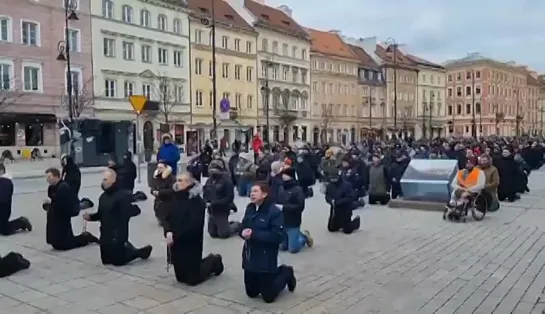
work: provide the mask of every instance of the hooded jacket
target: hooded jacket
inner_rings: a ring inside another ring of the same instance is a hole
[[[177,164],[180,159],[180,152],[178,148],[172,141],[172,137],[168,134],[164,134],[162,137],[162,141],[163,143],[159,149],[157,156],[157,161],[164,161],[167,165],[171,167],[173,175],[177,175]],[[171,142],[167,144],[163,142],[167,139],[171,139]]]
[[[67,183],[77,196],[81,186],[81,173],[78,167],[71,156],[66,155],[61,158],[64,162],[62,169],[61,176],[62,180]]]

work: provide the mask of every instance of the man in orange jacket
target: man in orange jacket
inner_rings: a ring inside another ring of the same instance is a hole
[[[467,200],[468,196],[481,192],[484,188],[486,183],[486,177],[483,171],[476,167],[477,163],[477,158],[471,157],[467,159],[464,169],[459,170],[451,185],[453,189],[449,203],[452,206],[460,205],[463,201]]]

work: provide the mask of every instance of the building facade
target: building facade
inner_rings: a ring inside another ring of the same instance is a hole
[[[0,151],[10,150],[15,158],[27,158],[31,149],[38,148],[43,156],[59,156],[59,136],[56,119],[68,118],[66,81],[67,63],[57,59],[59,54],[58,47],[65,47],[64,42],[69,41],[73,83],[73,94],[81,95],[92,93],[92,81],[89,0],[80,0],[76,12],[79,20],[69,21],[68,30],[68,38],[65,38],[65,12],[62,1],[50,0],[31,2],[10,0],[4,1],[0,19]],[[89,115],[92,104],[78,113]]]
[[[257,43],[257,49],[258,87],[261,93],[258,103],[258,124],[256,130],[262,133],[265,139],[271,141],[281,141],[292,143],[299,139],[308,142],[311,138],[311,132],[313,125],[310,112],[310,38],[307,32],[292,18],[290,9],[285,6],[275,8],[265,5],[263,1],[245,0],[227,0],[249,24],[253,25],[258,34]]]
[[[517,124],[520,130],[524,128],[524,114],[528,112],[527,91],[527,69],[512,63],[506,63],[487,58],[477,54],[471,54],[466,57],[458,60],[448,61],[445,65],[447,72],[447,133],[460,136],[485,136],[496,134],[507,136],[513,136],[517,134]]]
[[[540,109],[539,105],[540,95],[540,86],[538,74],[536,72],[528,70],[527,79],[526,78],[527,86],[527,111],[523,113],[522,127],[524,132],[528,134],[537,134],[540,129]]]
[[[538,108],[538,115],[539,125],[538,129],[540,134],[544,134],[544,130],[545,122],[544,117],[545,119],[545,75],[539,75],[538,78],[539,89]]]
[[[351,49],[359,59],[358,68],[358,92],[361,103],[358,107],[358,113],[357,111],[359,134],[358,141],[366,138],[381,137],[385,134],[384,130],[387,125],[387,108],[386,83],[384,79],[382,70],[376,61],[360,47],[353,45],[349,45]]]
[[[417,111],[416,117],[419,121],[416,122],[415,135],[416,138],[431,138],[444,135],[445,120],[444,122],[445,113],[446,69],[442,66],[425,60],[413,55],[407,54],[406,56],[408,60],[416,64],[418,71],[417,91],[416,95],[417,101],[416,105]]]
[[[212,9],[214,9],[215,25],[216,97],[216,135],[218,139],[224,138],[230,144],[235,138],[244,142],[251,139],[253,129],[258,123],[258,101],[260,94],[257,81],[257,34],[249,24],[224,0],[188,0],[188,7],[192,11],[190,19],[191,31],[191,67],[192,115],[191,124],[199,143],[210,137],[214,128],[213,119],[214,94],[212,77],[213,73],[212,38],[211,26],[212,20]],[[229,111],[221,113],[221,102],[229,104]]]
[[[155,0],[145,2],[124,0],[92,1],[91,8],[92,18],[93,62],[95,109],[95,117],[101,120],[135,120],[135,114],[129,102],[130,95],[145,95],[149,100],[146,110],[140,117],[144,141],[145,149],[151,149],[158,146],[161,132],[173,132],[177,144],[183,146],[186,141],[186,129],[190,121],[190,104],[189,21],[187,9],[182,6],[182,2]]]
[[[311,37],[311,78],[312,90],[311,94],[312,112],[312,117],[316,122],[313,128],[313,142],[335,142],[345,144],[355,141],[359,122],[358,111],[361,111],[362,101],[357,84],[358,80],[358,58],[348,45],[344,43],[338,33],[334,31],[322,31],[306,28]]]

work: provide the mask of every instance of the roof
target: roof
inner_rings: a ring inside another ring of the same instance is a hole
[[[359,59],[346,43],[345,44],[339,35],[335,33],[306,28],[306,32],[310,35],[311,39],[311,51],[321,53],[327,55],[334,56],[351,59],[355,61]]]
[[[410,54],[406,54],[407,59],[408,59],[413,62],[420,65],[433,67],[443,69],[445,68],[443,66],[426,60]]]
[[[224,23],[231,24],[237,27],[248,30],[253,31],[252,26],[245,21],[237,12],[236,10],[229,5],[227,1],[221,0],[186,0],[189,9],[193,11],[195,15],[203,17],[212,17],[212,1],[214,1],[214,13],[216,21]]]
[[[539,80],[532,75],[533,74],[528,73],[526,79],[527,85],[536,86],[540,86],[540,84]]]
[[[365,50],[360,47],[353,45],[348,45],[349,47],[354,53],[357,56],[361,66],[368,68],[377,70],[379,69],[379,65]]]
[[[410,60],[398,49],[393,49],[390,51],[386,48],[389,48],[378,44],[376,48],[375,52],[379,58],[388,63],[393,62],[394,62],[394,50],[395,52],[396,58],[395,62],[399,65],[404,65],[412,67],[416,65]]]
[[[443,66],[449,70],[453,70],[463,68],[486,65],[498,68],[501,68],[508,71],[513,71],[522,74],[527,71],[527,70],[513,62],[504,62],[496,60],[483,56],[479,53],[469,53],[467,56],[459,59],[446,61]]]
[[[296,36],[308,38],[308,35],[302,27],[291,17],[284,12],[282,10],[265,5],[252,0],[244,0],[245,6],[254,16],[257,20],[256,25],[262,25]]]

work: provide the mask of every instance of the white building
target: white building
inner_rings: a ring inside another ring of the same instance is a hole
[[[313,126],[310,111],[310,36],[292,17],[292,11],[286,6],[275,8],[266,5],[263,0],[227,0],[236,11],[258,32],[257,49],[259,87],[261,91],[268,85],[268,92],[259,97],[259,129],[262,133],[267,123],[266,113],[267,101],[269,106],[269,140],[274,141],[278,140],[294,143],[297,138],[311,142]],[[268,100],[264,95],[268,95]]]
[[[97,0],[91,2],[91,12],[95,110],[95,117],[102,120],[135,120],[135,115],[128,99],[130,95],[146,95],[155,105],[155,114],[145,112],[141,118],[145,134],[155,136],[161,123],[166,123],[179,136],[183,136],[190,112],[190,67],[189,18],[183,1],[152,0],[148,1],[120,0]]]

